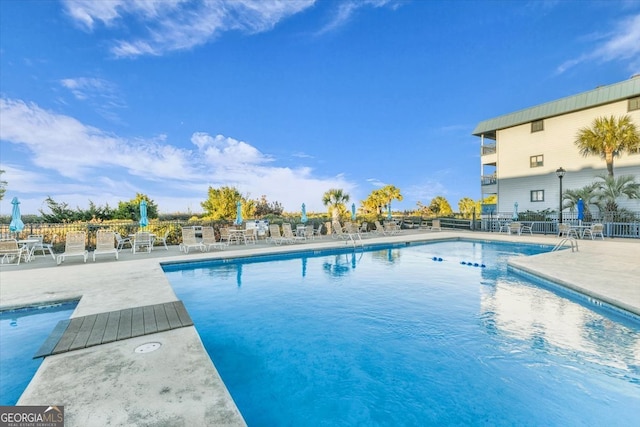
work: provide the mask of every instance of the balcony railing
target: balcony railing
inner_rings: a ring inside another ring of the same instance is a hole
[[[497,184],[497,177],[494,173],[493,175],[485,175],[481,176],[481,185],[485,186],[486,185],[493,185]]]
[[[496,144],[489,144],[485,145],[482,145],[481,148],[481,155],[485,155],[494,154],[496,153]]]

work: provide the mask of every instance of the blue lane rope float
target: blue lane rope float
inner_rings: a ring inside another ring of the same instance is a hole
[[[486,268],[486,265],[484,264],[475,263],[470,261],[469,262],[461,261],[460,264],[470,266],[477,267]]]
[[[443,258],[439,257],[434,257],[436,256],[432,257],[432,260],[435,261],[439,261],[439,262],[443,261]]]

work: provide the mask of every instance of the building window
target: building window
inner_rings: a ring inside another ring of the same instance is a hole
[[[544,201],[544,190],[534,190],[530,192],[531,203],[532,202],[540,202]]]
[[[544,124],[543,120],[539,120],[531,122],[531,130],[532,134],[534,132],[543,131],[544,129]]]
[[[544,166],[543,165],[543,155],[538,155],[534,156],[531,156],[530,159],[530,166],[531,168]]]
[[[636,97],[628,100],[628,111],[639,110],[640,110],[640,97]]]

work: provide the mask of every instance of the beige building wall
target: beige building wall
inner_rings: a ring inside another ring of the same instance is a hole
[[[605,160],[597,156],[582,157],[574,141],[579,128],[591,126],[596,117],[630,115],[636,126],[640,127],[640,110],[628,111],[628,101],[625,100],[544,119],[544,130],[531,133],[531,122],[497,131],[496,136],[496,169],[499,197],[497,211],[502,212],[511,211],[516,201],[520,212],[528,210],[537,211],[546,209],[557,210],[559,206],[559,180],[555,172],[561,166],[567,171],[563,181],[563,190],[580,188],[592,182],[597,175],[607,174]],[[640,178],[640,154],[623,154],[614,160],[614,175],[633,174]],[[532,202],[530,196],[531,190],[544,190],[544,200]],[[619,205],[634,210],[640,210],[640,202],[626,200]],[[531,156],[543,155],[543,166],[531,167]],[[488,164],[486,160],[483,155],[483,163]]]

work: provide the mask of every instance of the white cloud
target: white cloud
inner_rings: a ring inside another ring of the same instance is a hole
[[[634,16],[626,17],[618,23],[612,31],[602,36],[598,36],[598,41],[592,52],[584,54],[566,61],[557,68],[557,72],[560,74],[584,62],[599,61],[603,62],[618,61],[626,61],[631,72],[634,73],[640,71],[640,14]]]
[[[18,100],[2,98],[0,102],[0,138],[3,144],[3,153],[10,153],[9,143],[21,152],[21,162],[4,160],[1,168],[7,171],[2,178],[9,182],[7,193],[19,192],[25,213],[36,213],[48,195],[71,206],[86,207],[89,199],[98,205],[108,204],[115,206],[117,202],[133,198],[136,192],[145,193],[158,203],[162,212],[188,211],[201,212],[200,203],[205,199],[208,186],[233,186],[254,199],[266,194],[268,200],[280,202],[286,210],[297,211],[303,201],[310,211],[324,211],[321,201],[322,194],[330,188],[341,188],[352,194],[358,187],[341,175],[330,177],[314,177],[314,170],[308,167],[273,166],[276,159],[246,142],[221,135],[212,136],[205,132],[194,132],[191,137],[192,149],[171,145],[168,136],[163,134],[150,138],[124,138],[84,124],[72,117],[45,110],[34,104]]]
[[[345,0],[337,3],[338,6],[330,20],[321,30],[316,33],[319,35],[332,31],[345,25],[349,22],[358,10],[365,7],[372,7],[377,8],[386,6],[390,6],[393,10],[400,6],[400,2],[393,0]]]
[[[122,22],[125,18],[131,18],[139,24],[138,31],[147,32],[143,36],[128,40],[118,40],[111,52],[118,57],[131,57],[143,55],[160,55],[166,52],[187,49],[203,44],[213,39],[223,32],[235,30],[250,34],[258,33],[270,30],[281,21],[313,6],[316,0],[211,0],[197,1],[179,0],[151,2],[146,0],[118,0],[106,1],[84,0],[65,0],[65,7],[68,14],[74,21],[87,30],[92,31],[99,21],[108,27],[115,26],[118,21]]]
[[[104,79],[92,77],[79,77],[77,78],[68,78],[60,80],[60,84],[71,92],[74,97],[79,101],[86,102],[102,116],[107,119],[113,122],[121,122],[116,111],[126,108],[126,104],[120,94],[116,85]]]

